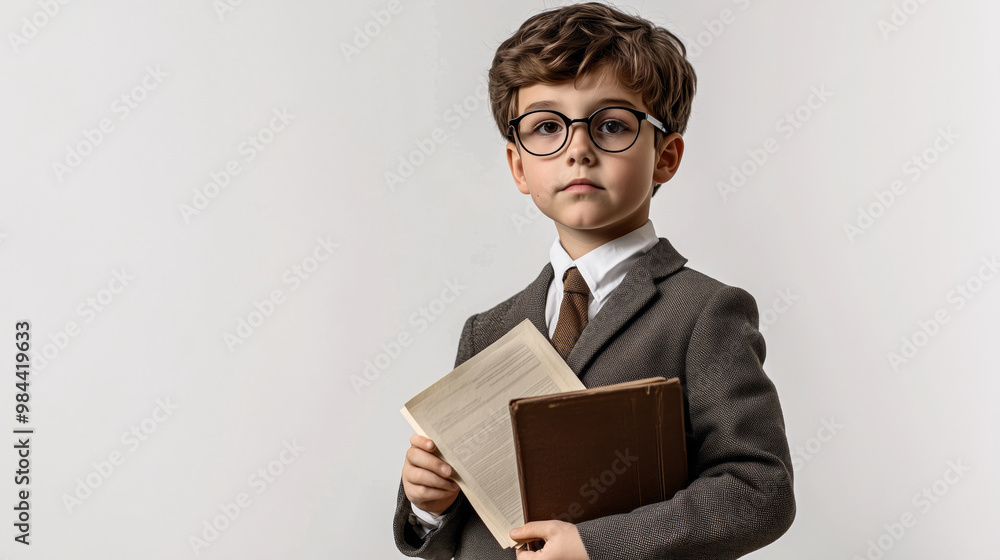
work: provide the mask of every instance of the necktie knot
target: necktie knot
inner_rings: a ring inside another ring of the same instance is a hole
[[[589,295],[590,291],[578,268],[572,267],[567,270],[563,278],[564,288],[564,292]]]

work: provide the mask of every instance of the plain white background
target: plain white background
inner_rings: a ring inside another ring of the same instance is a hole
[[[14,542],[14,436],[3,444],[4,555],[11,558],[397,558],[390,522],[410,430],[398,411],[404,402],[452,368],[462,323],[528,285],[544,264],[556,230],[513,185],[481,85],[497,45],[545,4],[533,2],[402,1],[391,14],[387,2],[68,2],[18,0],[0,11],[0,345],[2,426],[14,430],[14,322],[30,320],[36,357],[31,378],[31,547]],[[752,558],[995,558],[998,551],[996,357],[1000,280],[985,263],[1000,255],[995,174],[1000,76],[997,4],[980,1],[813,2],[712,0],[627,3],[628,8],[686,39],[699,80],[680,173],[653,198],[652,220],[694,268],[754,294],[766,325],[767,371],[779,390],[796,465],[797,518],[788,534]],[[892,529],[908,513],[913,526]],[[761,147],[778,147],[762,162]]]

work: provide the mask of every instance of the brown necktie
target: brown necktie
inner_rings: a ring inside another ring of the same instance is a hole
[[[564,287],[564,294],[555,331],[551,339],[554,347],[565,360],[588,322],[589,289],[578,269],[574,267],[567,270],[563,277]]]

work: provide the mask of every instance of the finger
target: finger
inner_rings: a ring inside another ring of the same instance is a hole
[[[419,468],[414,468],[408,474],[409,481],[414,484],[444,490],[452,493],[460,488],[454,481],[440,476],[430,470]]]
[[[542,551],[546,541],[539,539],[526,541],[515,546],[516,557],[519,559],[523,558],[526,559],[536,558],[535,554],[537,554]]]
[[[453,491],[448,491],[437,488],[420,485],[409,485],[407,488],[407,495],[412,501],[417,503],[441,500],[441,499],[454,497],[456,493]]]
[[[539,552],[535,552],[531,551],[526,548],[515,548],[516,556],[516,560],[531,560],[536,559]]]
[[[518,528],[513,529],[510,534],[511,538],[517,541],[524,541],[538,539],[547,539],[551,538],[554,532],[555,528],[551,521],[537,521],[527,523]]]
[[[410,442],[412,446],[425,450],[429,452],[433,452],[436,446],[433,441],[425,437],[418,434],[413,434],[410,438]]]
[[[432,454],[415,447],[411,447],[406,454],[407,460],[411,465],[431,471],[445,478],[449,478],[453,476],[454,472],[453,468],[446,462]]]

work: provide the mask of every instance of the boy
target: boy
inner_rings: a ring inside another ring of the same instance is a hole
[[[648,217],[652,194],[676,173],[683,153],[683,133],[691,108],[696,79],[681,42],[666,30],[596,2],[559,8],[533,16],[499,47],[488,77],[492,109],[500,131],[508,140],[506,155],[515,183],[555,224],[558,235],[541,275],[524,290],[490,310],[470,317],[463,328],[456,367],[528,317],[551,341],[588,388],[656,376],[679,377],[684,389],[686,435],[691,483],[670,500],[576,524],[555,520],[528,523],[510,534],[517,541],[546,540],[539,552],[501,549],[452,479],[451,466],[433,455],[434,443],[414,433],[404,464],[394,520],[395,541],[402,554],[432,559],[605,560],[671,558],[734,559],[774,541],[789,528],[795,513],[789,452],[776,390],[761,368],[765,351],[755,301],[747,292],[721,283],[684,266],[686,261],[665,239],[657,238]]]

